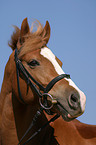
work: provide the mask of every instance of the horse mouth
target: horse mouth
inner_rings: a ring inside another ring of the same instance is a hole
[[[59,112],[59,113],[65,121],[68,121],[66,122],[74,120],[76,117],[72,116],[64,107],[59,101],[56,106],[56,107]]]

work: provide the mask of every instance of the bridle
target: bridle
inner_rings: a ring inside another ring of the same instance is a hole
[[[18,57],[18,54],[19,52],[16,47],[15,52],[15,56],[14,54],[16,64],[17,78],[18,91],[20,100],[22,101],[22,103],[26,104],[22,97],[20,89],[20,85],[19,81],[20,73],[22,73],[24,77],[27,84],[27,92],[28,90],[29,85],[31,89],[35,91],[35,92],[39,97],[39,102],[41,107],[40,108],[36,113],[29,127],[23,136],[20,140],[18,144],[19,145],[22,141],[23,139],[28,133],[35,123],[36,121],[43,111],[43,110],[47,111],[51,111],[50,110],[53,106],[54,102],[55,102],[59,103],[55,100],[54,100],[52,96],[48,93],[57,82],[64,78],[70,78],[70,75],[66,74],[62,74],[56,77],[51,81],[49,83],[46,87],[46,88],[42,86],[39,82],[35,80],[32,76],[27,70],[22,63]],[[57,114],[43,126],[30,137],[23,145],[27,144],[31,139],[35,136],[44,128],[48,125],[49,125],[49,123],[54,121],[60,116]],[[48,96],[51,100],[51,104],[49,107],[48,103],[48,99],[47,101]],[[38,85],[39,89],[37,87]],[[43,93],[40,92],[43,91]]]

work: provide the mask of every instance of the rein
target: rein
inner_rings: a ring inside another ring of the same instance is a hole
[[[16,66],[17,76],[17,81],[18,89],[19,97],[23,104],[26,104],[22,97],[20,89],[19,77],[20,72],[22,73],[27,83],[27,92],[28,90],[28,86],[30,86],[32,90],[34,90],[39,97],[39,102],[41,107],[40,108],[36,113],[29,127],[23,136],[20,140],[18,144],[18,145],[22,142],[23,138],[27,135],[30,130],[36,122],[36,121],[43,111],[44,109],[48,114],[48,110],[50,113],[50,110],[53,106],[54,103],[59,103],[55,100],[54,100],[52,96],[48,93],[57,82],[64,78],[70,79],[70,75],[66,74],[62,74],[56,77],[52,80],[49,83],[46,87],[46,88],[42,86],[39,82],[35,80],[32,76],[27,70],[22,63],[18,57],[18,51],[16,47],[15,52],[15,56],[14,54]],[[32,135],[23,145],[27,144],[31,139],[35,136],[51,122],[55,121],[59,116],[58,114],[56,115],[51,119],[43,126]],[[52,103],[50,107],[48,104],[47,96],[48,97],[51,99],[51,103]],[[42,94],[40,90],[44,91],[43,92]],[[38,85],[39,89],[37,87]],[[43,103],[42,101],[43,99]]]

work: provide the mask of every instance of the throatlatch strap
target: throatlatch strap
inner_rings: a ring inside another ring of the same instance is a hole
[[[19,96],[22,102],[25,104],[25,103],[22,97],[20,89],[19,76],[19,71],[18,66],[19,68],[19,61],[18,63],[19,60],[17,56],[17,48],[15,51],[15,57],[16,67],[17,79],[18,90]]]

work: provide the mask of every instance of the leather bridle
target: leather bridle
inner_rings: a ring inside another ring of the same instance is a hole
[[[22,103],[26,104],[23,98],[22,97],[20,89],[20,85],[19,81],[20,73],[22,73],[25,79],[27,84],[27,89],[29,85],[31,89],[35,91],[35,92],[39,97],[39,102],[41,107],[40,108],[36,113],[29,127],[23,136],[20,140],[18,144],[19,145],[22,141],[23,139],[27,134],[35,123],[36,121],[43,111],[44,110],[46,111],[51,109],[53,107],[53,103],[57,100],[53,100],[55,99],[48,93],[57,82],[64,78],[68,78],[66,79],[70,78],[70,75],[66,74],[62,74],[56,77],[51,81],[49,83],[46,87],[46,88],[42,86],[39,82],[35,80],[32,76],[27,70],[22,63],[18,57],[18,53],[19,53],[17,49],[16,47],[15,52],[15,56],[14,54],[16,64],[17,78],[18,91],[20,100],[22,101]],[[55,116],[50,120],[36,132],[22,145],[25,145],[26,144],[35,136],[44,128],[51,122],[55,121],[59,116],[58,114]],[[51,102],[51,106],[48,106],[47,100],[48,96],[50,98],[52,103]],[[38,85],[39,89],[37,87]],[[43,92],[43,93],[41,92],[42,90]],[[42,101],[43,99],[43,103]]]

